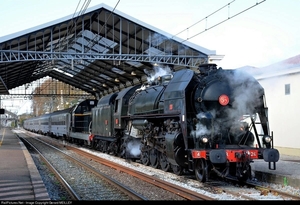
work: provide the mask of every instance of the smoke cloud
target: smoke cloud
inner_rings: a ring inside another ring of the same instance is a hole
[[[229,77],[231,78],[227,80],[230,82],[230,86],[234,88],[232,96],[234,100],[232,103],[232,107],[231,109],[227,111],[227,113],[229,120],[239,120],[242,116],[243,115],[249,115],[254,113],[256,106],[260,106],[261,101],[260,96],[261,98],[261,90],[262,88],[258,82],[253,77],[246,73],[241,71],[236,71]]]
[[[172,73],[171,68],[167,66],[165,67],[154,66],[152,70],[150,70],[144,69],[145,74],[148,76],[147,79],[147,80],[149,83],[154,81],[154,80],[160,76],[164,76],[165,75],[170,74]]]
[[[232,71],[228,74],[225,70],[226,75],[223,76],[225,80],[229,82],[229,86],[233,88],[232,90],[230,102],[232,107],[225,109],[225,113],[222,114],[222,118],[218,118],[219,114],[219,110],[210,110],[205,113],[198,113],[197,117],[199,121],[196,126],[196,136],[209,135],[213,132],[214,133],[218,133],[222,130],[232,128],[239,129],[241,126],[241,121],[245,115],[250,115],[254,114],[255,108],[260,105],[261,102],[262,88],[258,82],[252,76],[247,73],[236,70]],[[213,122],[213,127],[211,127],[207,124]],[[210,117],[207,116],[209,112]],[[250,121],[246,122],[249,123]]]
[[[138,141],[130,141],[127,145],[127,152],[129,152],[131,156],[138,157],[139,157],[141,153],[140,146],[140,142]]]

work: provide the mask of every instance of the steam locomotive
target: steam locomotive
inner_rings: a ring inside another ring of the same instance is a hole
[[[131,160],[138,161],[142,164],[167,171],[172,171],[179,176],[185,173],[194,173],[197,179],[203,183],[214,177],[234,177],[241,181],[251,179],[251,163],[259,159],[264,159],[272,170],[276,170],[276,163],[279,159],[279,151],[273,147],[273,133],[269,132],[268,111],[263,87],[250,74],[237,70],[224,70],[213,64],[205,64],[194,70],[188,68],[172,72],[171,70],[162,74],[149,73],[149,83],[128,87],[120,91],[104,96],[96,102],[89,100],[82,102],[85,106],[86,112],[80,104],[75,108],[46,115],[49,119],[64,113],[69,113],[64,122],[55,122],[66,129],[65,133],[59,135],[63,139],[84,144],[90,148]],[[35,121],[43,119],[38,118],[28,119],[24,122],[24,128],[31,131],[44,133],[59,136],[53,132],[34,129],[32,125],[40,125]],[[52,126],[53,120],[48,120],[48,127],[43,128],[49,130]],[[79,129],[80,125],[86,129]]]

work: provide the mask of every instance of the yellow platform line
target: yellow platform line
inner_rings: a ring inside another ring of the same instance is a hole
[[[1,146],[4,139],[5,134],[5,130],[6,130],[4,127],[2,137],[0,142],[0,146]]]

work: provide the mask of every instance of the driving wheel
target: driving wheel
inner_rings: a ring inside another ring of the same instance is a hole
[[[150,166],[154,168],[157,168],[159,164],[158,151],[155,149],[151,149],[150,152]]]
[[[140,159],[142,164],[146,166],[148,166],[150,164],[149,153],[148,151],[145,151],[141,152],[141,154]]]
[[[174,164],[171,165],[173,172],[174,173],[179,176],[182,175],[183,171],[183,168],[182,167],[178,165],[172,165]]]
[[[201,182],[205,182],[207,179],[207,164],[206,160],[202,159],[198,159],[197,161],[196,159],[195,166],[195,173],[197,180]]]
[[[167,172],[168,171],[170,170],[170,163],[168,161],[166,154],[162,153],[160,154],[160,158],[159,162],[160,160],[160,165],[162,170]]]

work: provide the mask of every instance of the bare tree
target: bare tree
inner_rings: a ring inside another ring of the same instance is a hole
[[[80,100],[82,100],[78,97],[72,97],[72,95],[87,95],[87,93],[79,89],[73,87],[60,81],[49,78],[49,79],[46,80],[39,86],[35,88],[32,100],[32,105],[33,115],[35,116],[39,116],[43,114],[50,113],[57,110],[62,110],[73,106]]]

